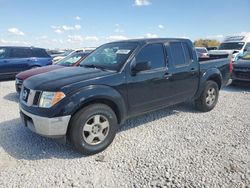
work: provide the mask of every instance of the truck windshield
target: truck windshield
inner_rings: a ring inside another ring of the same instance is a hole
[[[112,43],[106,44],[98,48],[85,58],[80,64],[80,66],[85,67],[95,68],[106,69],[116,71],[120,70],[120,69],[125,62],[131,54],[134,51],[138,44],[134,42],[115,42],[117,43]]]
[[[221,43],[218,49],[221,50],[241,50],[244,45],[244,42],[231,42],[229,43]]]

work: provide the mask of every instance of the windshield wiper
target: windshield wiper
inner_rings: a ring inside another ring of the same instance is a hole
[[[101,66],[91,64],[91,65],[86,64],[84,65],[79,65],[82,67],[90,68],[94,68],[103,70],[107,70],[107,69]]]

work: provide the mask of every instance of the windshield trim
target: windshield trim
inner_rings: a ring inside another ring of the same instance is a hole
[[[236,41],[234,42],[223,42],[219,45],[218,50],[242,50],[245,44],[245,42]],[[234,49],[236,48],[232,49],[221,49],[221,45],[224,44],[239,44],[237,45],[242,44],[242,47],[239,49]]]

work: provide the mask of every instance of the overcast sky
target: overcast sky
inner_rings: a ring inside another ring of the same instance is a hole
[[[250,26],[249,22],[250,14],[250,0],[242,0],[238,1],[228,0],[141,0],[76,0],[72,1],[68,0],[0,0],[0,45],[22,45],[35,46],[49,48],[69,48],[90,47],[97,46],[106,42],[130,38],[155,37],[186,37],[192,40],[200,38],[211,38],[221,40],[224,36],[239,33],[250,32]]]

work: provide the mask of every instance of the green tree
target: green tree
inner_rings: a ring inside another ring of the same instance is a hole
[[[194,43],[195,47],[208,47],[215,46],[219,46],[220,42],[216,40],[210,39],[197,39],[199,40],[195,40]]]

